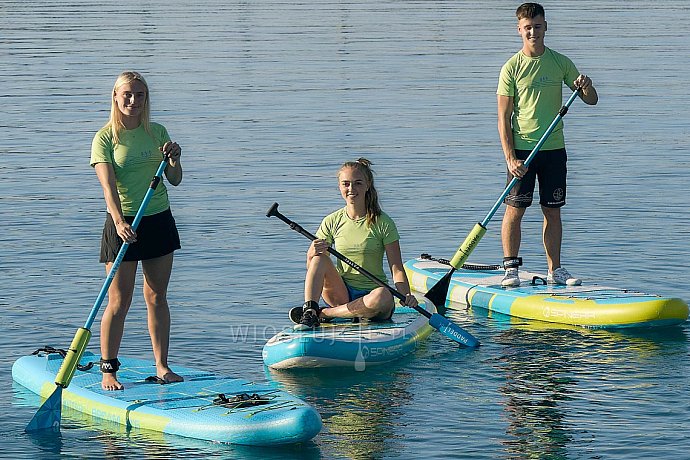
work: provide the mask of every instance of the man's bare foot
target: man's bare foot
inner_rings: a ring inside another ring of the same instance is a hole
[[[156,375],[166,383],[183,382],[184,378],[174,372],[169,368],[165,368],[161,369],[158,369],[158,374]]]
[[[101,385],[103,390],[110,391],[120,390],[124,390],[124,386],[117,379],[115,373],[102,373],[102,381]]]

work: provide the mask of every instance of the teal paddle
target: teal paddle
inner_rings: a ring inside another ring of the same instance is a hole
[[[463,265],[486,232],[488,223],[494,215],[510,191],[520,179],[514,176],[482,222],[477,223],[461,245],[450,262],[451,268],[424,296],[436,305],[443,304],[444,306],[453,273]],[[553,130],[567,112],[569,107],[580,92],[580,88],[577,88],[572,94],[565,104],[561,108],[556,116],[527,158],[524,162],[525,167],[529,165]]]
[[[429,319],[429,324],[450,339],[458,343],[467,347],[474,348],[480,345],[479,341],[472,335],[443,316],[437,313],[431,313],[419,306],[414,306],[415,310]],[[383,282],[374,275],[345,256],[329,246],[328,251],[337,258],[356,270],[380,286],[386,288],[397,298],[404,301],[405,295]],[[318,239],[314,235],[304,229],[299,225],[289,219],[278,211],[278,203],[274,203],[266,213],[267,217],[275,216],[287,224],[294,230],[311,240]]]
[[[125,241],[120,249],[95,302],[88,318],[83,327],[78,329],[63,361],[55,380],[56,388],[38,410],[25,429],[26,433],[49,429],[59,431],[61,419],[62,390],[68,387],[74,375],[75,371],[91,337],[90,329],[118,269],[130,244]],[[138,226],[167,165],[168,158],[165,154],[152,180],[131,226],[135,231]]]

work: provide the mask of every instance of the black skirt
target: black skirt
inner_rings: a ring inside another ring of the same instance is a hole
[[[145,260],[163,256],[181,248],[179,235],[172,212],[168,209],[163,212],[142,218],[136,230],[137,241],[129,245],[123,259],[125,261],[134,261]],[[114,222],[111,215],[107,213],[102,235],[100,257],[100,263],[114,262],[123,243],[122,239],[118,236]],[[125,220],[131,224],[135,216],[126,216]]]

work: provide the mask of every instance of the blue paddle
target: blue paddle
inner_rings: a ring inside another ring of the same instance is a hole
[[[445,317],[437,313],[431,313],[419,306],[414,306],[415,310],[429,319],[429,324],[447,337],[456,342],[467,347],[474,348],[480,345],[479,341],[468,332],[455,324]],[[330,246],[327,250],[337,258],[367,277],[379,285],[386,288],[397,298],[404,301],[406,296],[388,285],[366,270]],[[266,214],[267,217],[275,216],[287,224],[294,230],[311,240],[318,239],[314,235],[304,229],[299,225],[289,219],[278,211],[278,203],[274,203],[269,209]]]
[[[425,297],[432,301],[435,305],[445,304],[450,283],[453,273],[463,265],[477,245],[487,230],[487,225],[498,209],[503,201],[520,179],[514,176],[482,222],[477,223],[461,245],[453,257],[450,261],[451,269],[426,293]],[[569,107],[582,89],[577,88],[572,94],[565,104],[561,108],[556,116],[527,158],[524,162],[525,167],[529,165],[553,130],[567,112]]]
[[[95,302],[88,318],[83,327],[78,329],[69,348],[55,379],[56,388],[38,410],[25,429],[26,432],[33,432],[48,429],[59,430],[61,419],[62,389],[67,388],[73,377],[78,364],[88,344],[91,337],[90,329],[118,269],[129,246],[129,242],[124,242],[120,249]],[[160,180],[167,164],[168,156],[165,154],[152,180],[131,226],[133,230],[137,228]]]

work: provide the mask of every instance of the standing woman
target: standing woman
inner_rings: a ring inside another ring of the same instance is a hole
[[[125,387],[116,379],[119,363],[117,358],[124,329],[125,318],[132,301],[138,262],[141,261],[144,278],[143,291],[148,313],[148,324],[156,365],[156,374],[162,383],[183,381],[182,377],[172,371],[167,363],[170,332],[170,317],[167,299],[167,290],[173,263],[173,252],[181,247],[178,232],[171,212],[166,188],[162,180],[155,190],[136,232],[132,229],[131,225],[164,154],[168,154],[168,164],[165,169],[165,176],[171,185],[176,186],[182,181],[181,148],[177,143],[171,141],[166,129],[161,125],[150,121],[150,102],[148,85],[138,72],[123,72],[116,80],[112,94],[110,118],[107,124],[97,132],[93,140],[90,159],[103,190],[107,211],[101,244],[100,260],[104,265],[108,274],[124,241],[130,244],[108,291],[108,303],[103,315],[100,328],[102,385],[103,390],[120,390]]]
[[[361,158],[356,161],[343,163],[338,173],[339,188],[346,205],[324,218],[307,253],[307,271],[305,283],[305,301],[303,306],[294,308],[290,312],[290,318],[296,323],[295,330],[316,328],[321,322],[336,318],[363,318],[375,321],[385,321],[390,319],[394,311],[395,299],[389,290],[380,286],[348,265],[338,260],[337,265],[333,264],[328,252],[329,245],[334,245],[338,251],[383,281],[387,282],[383,267],[383,257],[385,252],[396,289],[405,295],[404,306],[417,306],[417,300],[410,292],[410,286],[404,270],[399,242],[399,236],[395,223],[380,207],[369,160]],[[321,308],[318,303],[321,296],[329,307]]]

